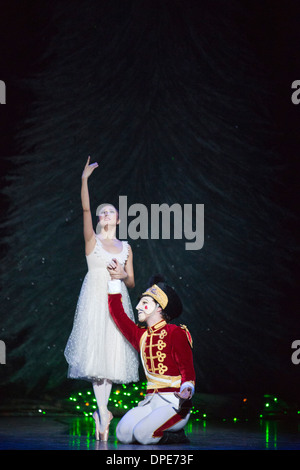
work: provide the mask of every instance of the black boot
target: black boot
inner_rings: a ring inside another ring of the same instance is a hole
[[[180,430],[175,432],[167,431],[163,432],[163,436],[159,442],[159,444],[175,444],[188,443],[190,442],[188,438],[187,438],[183,429]]]

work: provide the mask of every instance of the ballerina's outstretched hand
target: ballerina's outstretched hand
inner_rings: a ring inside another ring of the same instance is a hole
[[[94,169],[98,167],[98,163],[96,162],[90,164],[90,155],[88,158],[82,174],[82,178],[87,178],[91,175],[94,170]]]

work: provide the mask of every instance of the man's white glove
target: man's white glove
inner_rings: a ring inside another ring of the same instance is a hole
[[[195,394],[194,393],[194,387],[193,383],[189,382],[185,382],[181,385],[180,390],[181,393],[185,388],[190,388],[191,392],[191,395]]]
[[[116,294],[121,293],[121,280],[115,279],[116,280],[112,280],[108,281],[108,293],[111,294]]]

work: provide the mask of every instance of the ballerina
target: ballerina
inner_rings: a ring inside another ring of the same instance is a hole
[[[97,162],[90,164],[89,156],[82,175],[81,197],[83,212],[83,230],[85,245],[85,252],[88,270],[83,281],[76,308],[73,327],[65,349],[65,357],[69,365],[68,372],[68,378],[88,380],[92,383],[98,409],[93,414],[96,430],[96,439],[107,441],[109,433],[109,424],[113,416],[107,407],[113,383],[128,383],[138,381],[138,354],[118,330],[109,313],[107,282],[112,279],[120,279],[122,287],[122,296],[126,313],[134,322],[134,316],[128,292],[128,288],[134,287],[133,252],[128,242],[116,239],[116,228],[119,223],[119,213],[113,205],[107,204],[100,209],[97,233],[93,229],[88,186],[88,179],[94,170],[99,166]]]

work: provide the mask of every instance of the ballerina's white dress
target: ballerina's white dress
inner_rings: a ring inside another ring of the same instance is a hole
[[[64,352],[65,357],[69,365],[68,372],[68,378],[89,380],[93,382],[104,378],[116,383],[127,383],[139,381],[138,367],[139,367],[138,353],[119,331],[111,317],[108,308],[108,299],[107,282],[111,279],[107,267],[112,258],[116,258],[120,264],[125,265],[129,251],[129,246],[126,241],[122,241],[122,251],[116,254],[108,253],[103,247],[100,240],[96,236],[96,244],[93,252],[86,256],[88,271],[84,279],[79,296],[74,319],[73,327]],[[128,316],[134,321],[134,316],[129,295],[126,285],[122,281],[122,297],[124,309]]]

